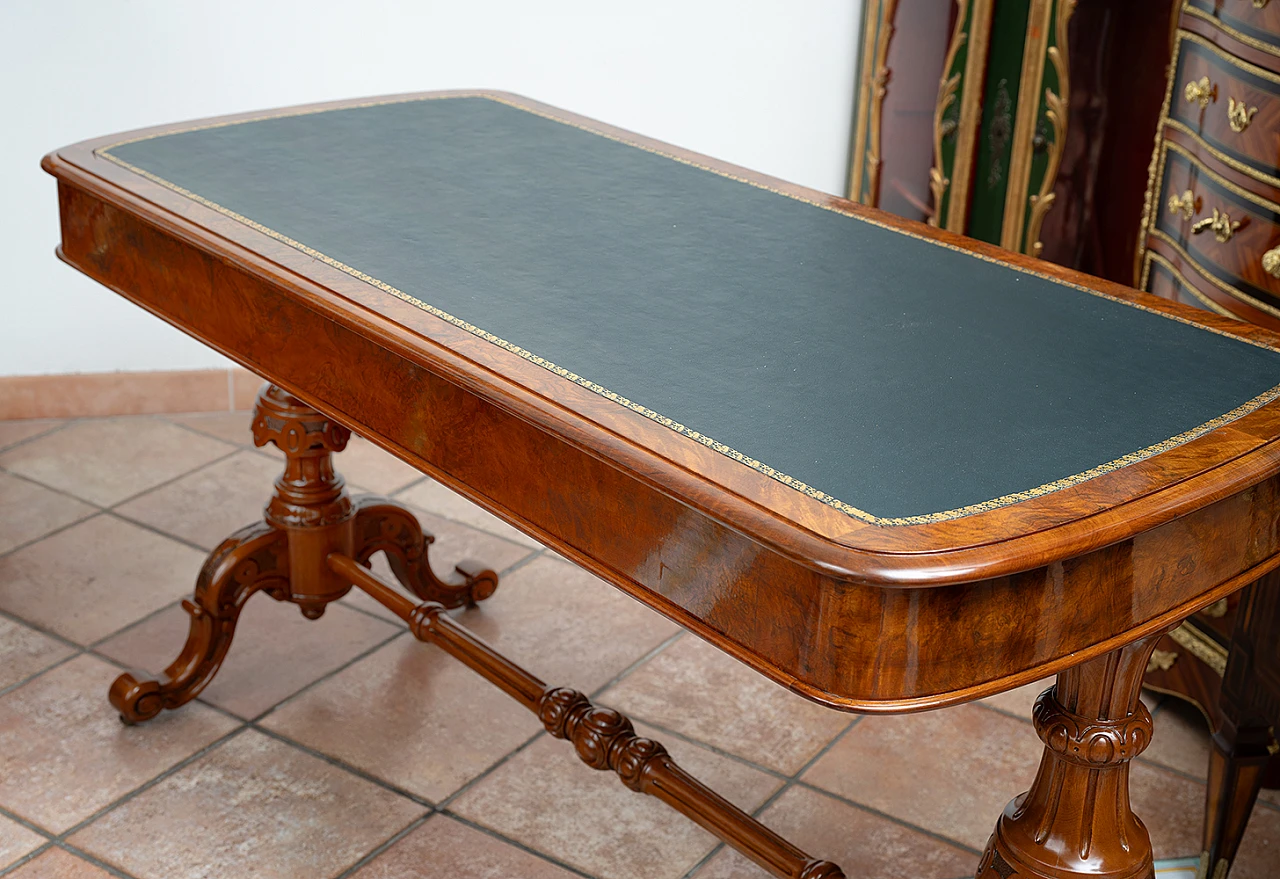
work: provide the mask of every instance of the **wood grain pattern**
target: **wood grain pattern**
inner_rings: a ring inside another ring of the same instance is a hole
[[[64,260],[232,357],[785,685],[833,706],[870,711],[914,710],[962,701],[1034,680],[1168,625],[1276,566],[1277,538],[1268,524],[1277,506],[1280,406],[1272,404],[1180,447],[1068,489],[1001,509],[936,524],[887,528],[861,523],[270,238],[93,155],[116,136],[58,151],[44,161],[60,182]],[[1260,329],[1176,305],[678,149],[627,133],[627,138],[840,210],[1204,323],[1219,330],[1274,345],[1276,337]],[[618,130],[519,98],[502,98],[607,134]],[[905,633],[960,633],[966,637],[904,637]]]
[[[286,451],[286,467],[263,523],[223,544],[202,575],[187,648],[160,680],[122,675],[111,696],[127,720],[140,720],[191,699],[218,669],[245,597],[260,588],[315,615],[356,583],[398,611],[418,636],[434,641],[542,716],[552,734],[570,739],[583,760],[673,804],[780,876],[809,879],[842,875],[834,865],[813,861],[678,771],[656,744],[637,737],[625,719],[567,690],[550,689],[485,646],[440,611],[490,595],[498,579],[480,565],[463,565],[449,581],[435,578],[423,556],[430,541],[406,515],[383,500],[349,499],[330,461],[351,428],[795,691],[838,708],[875,712],[918,710],[973,699],[1058,672],[1059,680],[1035,713],[1046,754],[1032,789],[1006,810],[980,869],[981,877],[1151,876],[1150,843],[1128,806],[1128,761],[1146,746],[1151,720],[1136,698],[1147,657],[1160,635],[1181,619],[1280,566],[1280,403],[1271,403],[1180,446],[1086,482],[1007,507],[938,523],[887,528],[860,522],[314,258],[94,154],[118,136],[58,150],[43,163],[58,179],[64,261],[279,385],[262,393],[254,430]],[[1055,277],[1276,348],[1280,336],[883,214],[504,94],[502,100],[637,143],[905,232]],[[370,576],[359,563],[379,548],[390,553],[394,572],[423,603],[412,602]]]

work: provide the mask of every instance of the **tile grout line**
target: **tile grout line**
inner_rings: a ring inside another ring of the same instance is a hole
[[[842,803],[919,833],[962,850],[978,858],[983,853],[963,842],[951,838],[932,830],[912,823],[906,820],[820,787],[813,783],[797,778],[795,785],[832,798]]]
[[[25,863],[69,835],[78,832],[107,813],[121,806],[245,730],[252,729],[284,744],[293,747],[421,805],[428,810],[424,819],[437,812],[432,804],[406,790],[387,784],[380,779],[258,725],[256,721],[303,692],[337,674],[393,641],[406,635],[408,630],[396,627],[396,631],[351,659],[272,706],[254,719],[248,721],[204,700],[199,702],[234,721],[238,725],[224,735],[123,795],[56,837],[50,837],[48,832],[41,830],[40,835],[52,839],[29,857],[24,857],[20,863]],[[63,664],[83,655],[91,655],[117,668],[123,668],[124,664],[94,648],[170,609],[181,600],[176,600],[98,639],[86,647],[36,625],[32,629],[51,636],[72,649],[73,653],[1,691],[1,695],[19,687]],[[112,508],[86,502],[96,510],[84,519],[107,514],[207,553],[206,549],[181,538],[113,512]],[[120,505],[227,459],[238,453],[240,449],[234,449],[228,453],[120,501],[115,506]],[[546,548],[523,547],[530,550],[516,562],[504,569],[500,576],[506,576],[545,554]],[[15,477],[65,495],[80,502],[84,500],[15,473]],[[395,627],[393,622],[355,606],[347,608]],[[51,531],[30,542],[34,543],[77,523],[71,524]],[[26,621],[0,610],[0,615],[13,618],[15,622],[26,625]],[[16,863],[0,871],[2,875],[17,867]],[[465,523],[457,523],[469,528]]]
[[[120,868],[82,849],[66,842],[54,842],[53,845],[100,868],[119,879],[136,879],[132,875]]]
[[[54,670],[86,654],[87,650],[82,648],[63,658],[58,660],[34,673],[14,683],[0,689],[0,699],[28,684],[45,674]]]
[[[410,634],[407,629],[396,628],[391,634],[367,648],[343,663],[274,703],[245,721],[256,726],[268,716],[363,660],[395,641],[399,640]],[[370,617],[392,626],[390,621],[369,613]]]
[[[253,731],[300,751],[331,766],[342,770],[387,791],[400,796],[427,810],[429,814],[439,811],[438,807],[427,798],[392,783],[370,772],[324,752],[290,738],[283,734],[252,722],[244,722],[244,729]]]
[[[1207,777],[1198,776],[1185,770],[1160,761],[1145,754],[1141,754],[1134,758],[1134,762],[1168,772],[1176,776],[1203,786],[1207,787]],[[970,703],[1005,717],[1019,721],[1028,726],[1033,726],[1031,721],[1025,717],[993,705],[986,704],[981,700],[976,700]],[[1153,721],[1157,713],[1162,713],[1165,700],[1161,700],[1160,704],[1152,711]],[[1260,804],[1266,802],[1259,799]]]
[[[14,623],[25,626],[55,640],[72,649],[83,650],[84,646],[39,624],[28,621],[9,611],[0,608],[0,618],[4,618]]]
[[[187,538],[172,534],[144,521],[136,519],[112,509],[106,509],[100,514],[149,532],[158,536],[166,538],[202,554],[206,562],[213,551]]]
[[[73,418],[64,420],[59,424],[55,425],[44,431],[17,441],[0,449],[0,455],[5,454],[15,449],[48,437],[83,419]],[[9,422],[26,420],[28,419],[4,419]],[[29,419],[33,420],[45,420],[43,419]]]
[[[378,844],[336,875],[332,879],[346,879],[370,863],[401,840],[419,828],[438,813],[430,809],[426,813],[410,821],[406,826]]]
[[[0,806],[0,817],[5,818],[30,830],[45,838],[46,842],[52,841],[55,837],[55,834],[41,827],[32,821],[4,806]]]
[[[805,772],[864,718],[858,717],[839,733],[798,771],[789,777],[759,766],[746,759],[729,753],[703,742],[668,729],[659,724],[649,723],[640,718],[636,719],[685,741],[704,747],[720,755],[734,759],[748,766],[764,771],[772,776],[787,779],[782,786],[752,813],[758,815],[764,811],[792,787],[798,785],[822,794],[827,795],[856,808],[878,815],[894,822],[934,837],[968,851],[973,851],[968,846],[921,828],[844,797],[825,790],[810,783],[801,781],[800,777]],[[169,775],[175,772],[247,728],[251,728],[308,752],[313,750],[292,741],[286,737],[275,734],[258,726],[256,722],[301,693],[337,674],[406,633],[401,630],[335,669],[263,712],[252,720],[246,721],[214,706],[210,706],[234,719],[241,724],[239,728],[233,730],[196,753],[161,773],[150,781],[120,798],[107,807],[80,824],[62,834],[67,835],[78,831],[107,812],[123,804]],[[125,504],[135,499],[179,480],[233,456],[239,448],[225,455],[207,462],[170,480],[158,484],[118,502],[110,507],[101,507],[69,493],[17,474],[10,474],[16,477],[97,508],[95,512],[65,526],[51,531],[32,541],[0,554],[0,558],[9,553],[30,545],[98,515],[104,513],[192,547],[202,552],[209,552],[205,548],[137,521],[113,511],[115,507]],[[444,804],[458,796],[465,790],[495,769],[500,765],[533,742],[544,733],[536,733],[530,740],[511,752],[503,759],[442,802],[439,808],[426,803],[429,811],[380,845],[377,849],[343,872],[341,876],[347,876],[355,872],[363,864],[368,862],[423,823],[434,814],[449,814],[452,818],[470,826],[473,824],[462,817],[446,812]],[[0,696],[23,685],[33,679],[85,653],[101,656],[93,648],[156,615],[172,607],[171,603],[164,607],[147,615],[96,641],[88,648],[81,647],[73,642],[67,642],[77,650],[77,652],[56,662],[33,675],[0,691]],[[631,665],[612,680],[593,692],[592,698],[611,687],[638,667],[666,648],[684,633],[678,632],[657,648]],[[68,844],[62,843],[59,837],[55,837],[32,853],[13,865],[0,869],[0,875],[8,874],[20,864],[25,863],[54,845],[74,852],[78,851]],[[524,557],[508,568],[504,575],[527,565],[547,554],[547,548],[536,549],[531,547],[524,547],[530,550]],[[3,451],[7,451],[49,436],[77,422],[73,420],[55,426],[49,430],[13,444]],[[1139,758],[1140,761],[1204,785],[1204,780],[1177,769],[1147,758]],[[508,538],[501,536],[482,528],[441,515],[440,518],[458,525],[485,533],[486,535],[511,542]],[[481,826],[476,826],[476,828],[505,841],[519,846],[538,856],[555,863],[553,859],[547,858],[535,850],[528,849],[514,840],[510,840]],[[191,432],[227,444],[226,440],[189,428],[185,425],[177,424],[157,413],[156,420],[163,420],[180,428],[187,429]],[[1026,718],[978,701],[976,704],[995,712],[1026,723]],[[395,495],[402,493],[428,480],[425,475],[410,483],[400,487],[390,494]],[[354,610],[385,622],[391,622],[382,617],[356,606],[350,606],[348,610]],[[691,875],[716,853],[723,845],[718,846],[686,875]],[[1165,706],[1162,699],[1152,711],[1153,717],[1161,713]],[[326,760],[348,771],[354,771],[352,767],[348,767],[340,761]],[[1280,807],[1259,799],[1259,803],[1271,809],[1279,809]],[[267,457],[276,457],[258,449],[246,449]],[[67,640],[53,633],[48,633],[62,641]],[[392,791],[405,795],[403,791],[390,787]],[[316,756],[325,759],[325,755],[314,751]],[[585,876],[588,875],[570,867],[576,873]],[[416,797],[409,795],[410,799],[417,801]],[[47,835],[46,831],[41,831],[41,835]],[[354,772],[360,776],[364,773]],[[5,810],[0,809],[0,815]],[[90,855],[89,860],[95,860]],[[115,869],[106,864],[109,869]],[[112,659],[112,664],[117,664]]]
[[[449,808],[452,803],[542,737],[547,735],[544,729],[540,729],[528,739],[504,755],[483,771],[468,781],[447,797],[440,801],[438,808],[443,811]],[[682,630],[665,639],[661,643],[627,666],[610,680],[590,693],[587,697],[594,703],[598,696],[667,648],[682,636]]]
[[[762,814],[788,791],[794,787],[796,781],[811,767],[823,757],[859,723],[864,719],[865,715],[855,715],[848,724],[794,773],[789,776],[780,776],[786,779],[781,786],[758,806],[747,814],[763,824],[761,818]],[[719,853],[726,848],[737,851],[723,842],[719,842],[713,849],[685,873],[682,879],[690,879]],[[756,765],[739,757],[749,766]]]
[[[31,477],[0,466],[0,472],[94,508],[93,512],[74,521],[50,530],[35,538],[0,553],[0,560],[57,534],[104,514],[175,541],[208,555],[210,550],[182,537],[165,532],[160,529],[117,512],[117,508],[159,489],[169,486],[186,477],[226,460],[239,452],[238,448],[232,447],[231,451],[201,464],[179,475],[163,481],[108,505],[100,504]]]
[[[374,653],[396,640],[406,636],[413,637],[401,619],[390,620],[380,615],[353,605],[341,605],[349,610],[355,610],[392,627],[395,631],[380,642],[366,649],[359,654],[286,696],[247,721],[256,725],[268,715]],[[523,565],[526,559],[521,559],[498,572],[499,582]]]
[[[586,879],[598,879],[595,875],[587,873],[582,869],[534,848],[520,841],[507,837],[487,826],[476,822],[455,813],[441,810],[441,817],[448,818],[493,838],[501,841],[563,869]]]
[[[101,656],[98,649],[107,642],[128,632],[170,611],[176,607],[180,608],[182,604],[189,596],[185,595],[183,597],[174,599],[160,607],[148,612],[118,629],[89,643],[83,649]]]
[[[51,839],[47,839],[35,849],[22,856],[13,862],[4,867],[0,867],[0,877],[11,875],[24,866],[57,846]]]
[[[241,721],[237,726],[202,747],[101,808],[68,829],[54,836],[54,842],[62,842],[72,835],[84,829],[108,813],[130,801],[242,733],[249,727]]]

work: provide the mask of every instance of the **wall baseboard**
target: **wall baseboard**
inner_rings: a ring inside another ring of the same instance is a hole
[[[263,379],[240,367],[204,370],[59,374],[30,376],[0,376],[0,420],[43,418],[66,418],[188,412],[211,412],[250,409]]]

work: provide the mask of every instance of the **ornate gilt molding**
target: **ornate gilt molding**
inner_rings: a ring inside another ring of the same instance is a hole
[[[867,0],[862,26],[864,33],[858,87],[858,93],[848,187],[848,197],[854,201],[861,201],[863,196],[864,163],[866,146],[866,129],[870,100],[870,89],[874,59],[874,39],[879,18],[879,0]]]
[[[945,225],[946,229],[960,233],[966,232],[970,184],[977,153],[977,141],[982,117],[982,94],[985,87],[987,58],[992,20],[994,0],[972,0],[971,12],[966,30],[968,47],[962,82],[956,145],[951,175],[950,194]]]
[[[1183,10],[1187,15],[1196,17],[1211,23],[1216,27],[1242,43],[1274,55],[1280,55],[1280,46],[1257,39],[1229,26],[1216,17],[1188,3],[1184,6]]]
[[[956,24],[944,63],[933,123],[935,165],[930,172],[930,187],[933,198],[933,209],[928,219],[929,225],[939,226],[943,199],[951,179],[945,174],[942,150],[943,140],[948,132],[944,128],[944,116],[947,110],[956,100],[956,93],[963,76],[963,71],[950,76],[957,54],[969,38],[964,29],[967,12],[968,0],[956,0]]]
[[[1239,319],[1237,315],[1203,293],[1188,281],[1185,276],[1166,259],[1154,251],[1148,249],[1145,253],[1145,258],[1139,288],[1150,293],[1147,287],[1150,276],[1151,265],[1158,265],[1170,274],[1181,288],[1190,294],[1206,308],[1224,316]]]
[[[1134,275],[1141,289],[1145,289],[1148,263],[1144,262],[1147,234],[1154,226],[1154,221],[1159,209],[1158,201],[1163,187],[1163,168],[1165,160],[1164,139],[1164,129],[1170,120],[1169,111],[1173,97],[1174,79],[1184,33],[1176,30],[1171,47],[1171,59],[1165,71],[1166,79],[1166,89],[1154,138],[1152,157],[1148,169],[1147,187],[1140,219],[1138,242],[1135,250]]]
[[[864,194],[864,204],[878,207],[881,164],[881,130],[883,103],[892,73],[886,63],[890,43],[894,30],[894,22],[898,0],[884,0],[877,36],[875,57],[873,65],[874,73],[871,83],[872,92],[868,123],[869,127],[869,141],[866,153],[866,173],[869,182]]]
[[[1001,246],[1012,251],[1021,251],[1025,226],[1027,193],[1030,182],[1035,137],[1041,103],[1040,88],[1043,82],[1054,0],[1032,0],[1028,16],[1015,113],[1015,118],[1000,241]]]
[[[1168,633],[1172,639],[1210,667],[1221,677],[1225,674],[1227,659],[1227,650],[1188,621]]]
[[[1025,240],[1029,243],[1025,253],[1038,257],[1044,248],[1039,236],[1045,216],[1053,205],[1055,195],[1053,191],[1065,148],[1070,96],[1068,48],[1068,25],[1078,0],[1059,0],[1055,28],[1055,46],[1049,48],[1047,53],[1058,79],[1058,93],[1046,88],[1045,92],[1046,116],[1053,128],[1054,138],[1049,148],[1049,158],[1039,193],[1030,197],[1030,216]]]

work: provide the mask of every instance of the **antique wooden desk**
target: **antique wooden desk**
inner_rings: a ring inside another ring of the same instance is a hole
[[[466,632],[444,610],[491,596],[498,579],[478,563],[439,579],[426,564],[427,539],[408,513],[382,498],[349,498],[330,460],[354,429],[795,692],[841,710],[911,712],[971,700],[1057,673],[1034,713],[1046,749],[1038,775],[1001,817],[979,868],[980,877],[1151,876],[1149,835],[1128,806],[1128,762],[1147,745],[1152,725],[1138,689],[1154,640],[1185,616],[1280,566],[1280,337],[699,156],[508,94],[438,93],[241,116],[104,138],[51,153],[44,166],[59,179],[63,260],[274,382],[260,397],[254,438],[278,443],[288,460],[263,521],[236,533],[209,557],[189,606],[192,633],[182,654],[159,680],[125,673],[111,689],[112,704],[132,723],[192,699],[217,671],[245,598],[259,588],[313,615],[357,585],[534,711],[587,762],[677,807],[782,877],[839,877],[839,867],[811,859],[699,785],[617,714],[536,679]],[[361,565],[381,549],[412,600]]]

